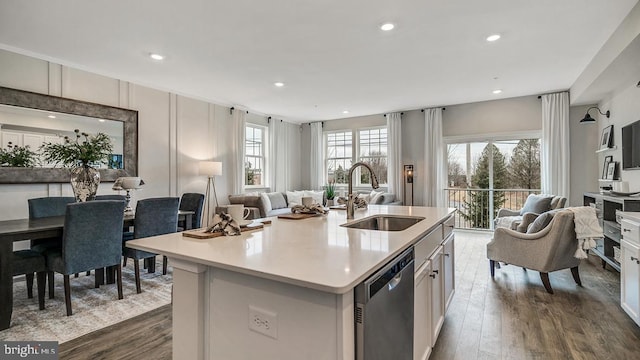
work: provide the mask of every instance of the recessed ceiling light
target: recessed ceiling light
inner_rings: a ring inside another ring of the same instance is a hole
[[[54,119],[57,117],[54,115],[48,115],[48,118]]]
[[[103,119],[99,119],[99,122],[105,122],[105,120]]]
[[[350,113],[349,112],[348,110],[345,110],[341,113],[346,114]]]
[[[152,53],[149,55],[152,59],[157,60],[159,61],[164,59],[164,56],[156,53]]]
[[[284,85],[284,83],[282,82],[276,82],[273,84],[277,87],[283,87]]]
[[[394,29],[395,25],[391,23],[386,23],[380,26],[380,28],[381,30],[385,31],[389,31],[393,29]]]
[[[493,90],[493,94],[498,94],[502,93],[502,90],[500,89],[495,89],[497,90]]]
[[[496,41],[501,38],[501,35],[497,34],[495,34],[488,36],[485,41],[492,42]]]

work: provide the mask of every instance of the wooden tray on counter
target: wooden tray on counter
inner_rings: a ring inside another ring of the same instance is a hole
[[[325,214],[313,213],[293,213],[291,214],[286,214],[278,215],[277,217],[281,219],[287,219],[296,220],[305,219],[313,217],[320,216],[324,215]]]
[[[213,233],[209,232],[205,232],[205,228],[200,228],[202,229],[189,230],[181,232],[183,236],[192,238],[201,239],[208,239],[217,237],[226,236],[221,232],[215,232]],[[255,222],[250,224],[245,227],[241,227],[241,232],[247,232],[255,230],[264,229],[264,224],[260,222]]]

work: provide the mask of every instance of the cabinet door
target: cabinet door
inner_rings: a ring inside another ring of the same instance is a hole
[[[444,293],[444,312],[446,312],[452,300],[455,288],[455,271],[454,267],[455,263],[454,236],[453,234],[450,234],[444,242],[443,247],[444,254],[443,255],[443,271]]]
[[[429,260],[431,266],[431,270],[429,275],[431,282],[431,322],[432,346],[434,345],[444,320],[443,287],[442,264],[443,247],[441,245]]]
[[[640,248],[637,246],[623,239],[621,245],[621,254],[622,258],[621,267],[621,306],[628,315],[640,326]]]
[[[425,261],[415,274],[414,281],[415,290],[414,295],[414,360],[425,360],[430,356],[432,340],[431,339],[430,292],[431,278],[428,276],[431,272],[430,261]]]

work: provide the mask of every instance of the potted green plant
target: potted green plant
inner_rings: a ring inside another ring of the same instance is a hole
[[[110,138],[105,133],[99,133],[92,135],[75,129],[75,140],[65,135],[63,143],[44,143],[40,149],[45,162],[52,163],[56,165],[61,164],[67,167],[71,167],[71,185],[77,201],[81,201],[92,200],[95,196],[100,180],[100,172],[92,166],[102,163],[108,163],[108,159],[113,150],[113,146]]]
[[[325,187],[325,193],[327,200],[327,206],[332,206],[334,205],[335,191],[335,180],[333,179],[329,179],[328,183]]]
[[[23,146],[13,145],[12,142],[8,142],[7,149],[0,149],[0,166],[7,167],[33,167],[36,161],[37,153],[31,150],[29,146]]]

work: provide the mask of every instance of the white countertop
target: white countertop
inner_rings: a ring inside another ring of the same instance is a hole
[[[388,214],[420,216],[426,219],[403,231],[382,231],[351,229],[339,226],[347,222],[345,210],[331,210],[328,215],[299,220],[271,218],[272,225],[265,225],[264,229],[246,232],[239,236],[224,236],[208,239],[197,239],[185,237],[180,233],[176,233],[128,241],[126,246],[165,255],[169,257],[188,261],[337,294],[344,293],[352,289],[376,270],[417,240],[455,210],[444,208],[370,205],[367,210],[356,210],[355,220],[375,214]]]

